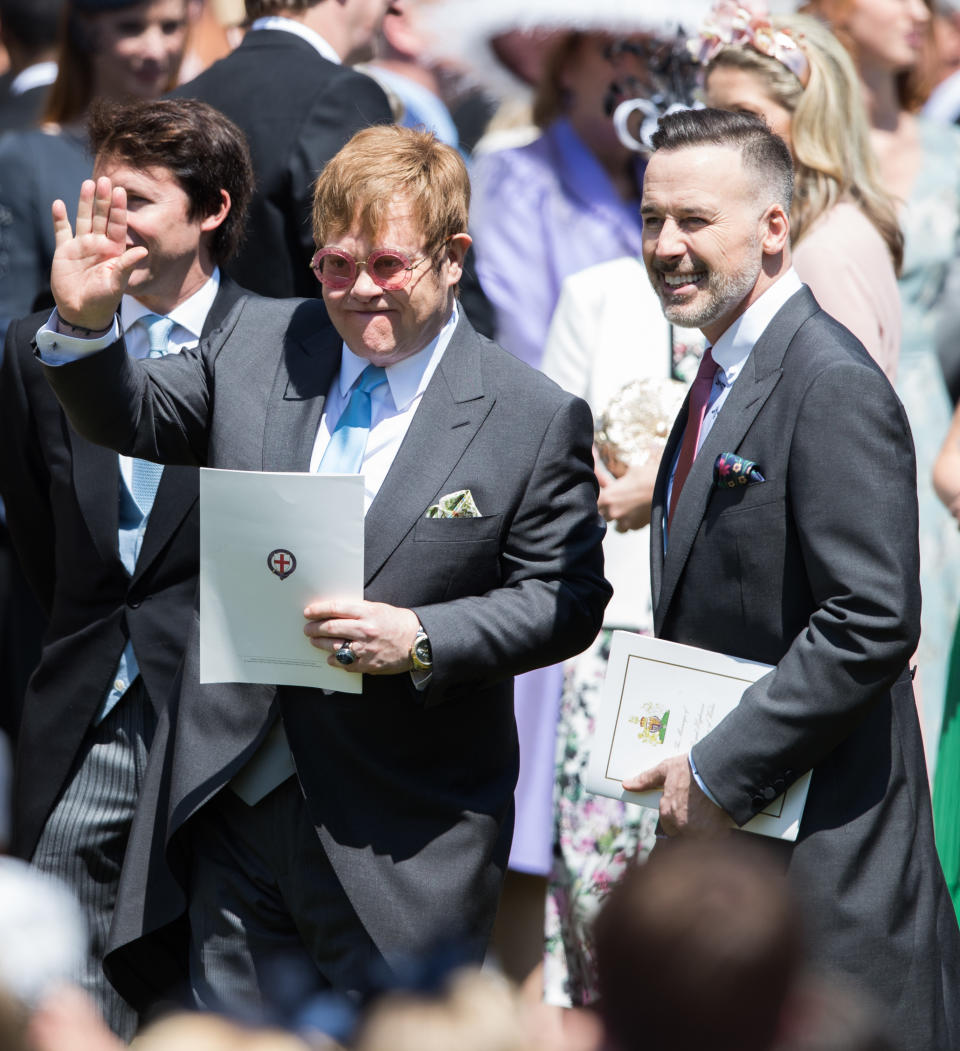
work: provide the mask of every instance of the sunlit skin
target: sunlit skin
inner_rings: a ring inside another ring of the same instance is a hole
[[[114,11],[103,11],[89,17],[89,23],[95,45],[91,58],[96,95],[114,99],[130,98],[155,99],[169,88],[180,62],[186,42],[187,16],[185,0],[149,0],[144,3]]]
[[[858,63],[863,67],[872,67],[894,73],[912,69],[921,58],[925,40],[926,27],[930,20],[930,12],[922,0],[850,0],[830,6],[835,15],[834,24],[848,34],[856,44]]]
[[[126,247],[143,246],[149,253],[131,272],[128,287],[130,293],[156,313],[165,314],[200,289],[215,269],[205,234],[210,233],[223,222],[230,208],[229,193],[221,190],[221,208],[213,215],[190,218],[190,199],[170,170],[158,166],[141,171],[113,158],[101,158],[95,166],[95,177],[108,179],[113,187],[122,187],[126,197]]]
[[[437,336],[453,310],[454,290],[461,276],[464,257],[471,242],[469,236],[465,233],[456,235],[430,257],[418,263],[404,288],[388,292],[373,281],[365,267],[359,268],[353,286],[338,291],[322,285],[322,295],[333,323],[348,346],[357,356],[381,366],[393,364],[422,350]],[[325,245],[341,248],[358,260],[365,260],[374,249],[387,247],[401,251],[413,260],[425,257],[427,248],[411,207],[401,200],[390,209],[382,229],[371,239],[357,223],[350,231],[331,236]]]
[[[738,151],[733,148],[711,145],[654,153],[645,173],[641,213],[643,220],[642,253],[648,274],[668,319],[676,324],[699,328],[710,342],[714,344],[730,324],[766,291],[789,264],[789,222],[781,205],[758,206],[758,179],[744,168]]]
[[[762,117],[774,133],[780,136],[792,149],[791,134],[792,117],[790,111],[769,96],[762,75],[730,66],[719,65],[711,71],[705,85],[706,102],[709,107],[748,113]]]

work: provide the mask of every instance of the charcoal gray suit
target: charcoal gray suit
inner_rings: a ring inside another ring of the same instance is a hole
[[[223,685],[198,686],[196,646],[188,647],[179,706],[158,730],[113,934],[112,977],[140,1003],[166,991],[184,957],[176,926],[184,913],[188,858],[183,834],[196,814],[250,758],[277,715],[281,715],[314,828],[355,913],[381,955],[391,964],[452,934],[464,935],[474,959],[480,957],[490,930],[510,841],[517,756],[511,676],[579,652],[595,637],[610,590],[604,579],[591,449],[592,425],[588,407],[480,336],[462,316],[388,473],[365,519],[365,597],[414,609],[433,642],[434,666],[429,688],[419,695],[407,675],[365,676],[361,697],[305,689]],[[45,370],[74,423],[91,439],[164,461],[256,470],[307,470],[326,394],[339,368],[341,342],[321,303],[250,301],[239,308],[217,338],[194,353],[155,363],[129,362],[120,344],[75,365]],[[427,520],[424,511],[444,493],[470,488],[483,518]]]
[[[915,457],[906,415],[887,380],[852,334],[824,313],[805,287],[785,303],[758,340],[701,448],[678,501],[663,555],[666,481],[687,420],[684,406],[668,441],[654,495],[651,550],[657,636],[772,664],[777,668],[747,690],[739,707],[693,749],[694,764],[710,791],[738,824],[743,824],[809,768],[814,773],[796,845],[784,848],[789,873],[803,904],[815,960],[855,977],[890,1011],[898,1046],[911,1050],[958,1047],[957,1013],[960,937],[935,850],[924,758],[908,663],[918,640],[920,606]],[[714,463],[726,451],[754,460],[766,481],[732,489],[714,487]]]

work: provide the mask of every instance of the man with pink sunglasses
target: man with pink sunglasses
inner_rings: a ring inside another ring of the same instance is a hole
[[[259,1002],[277,957],[297,963],[305,989],[362,990],[372,964],[393,968],[445,940],[458,939],[466,960],[480,961],[490,932],[510,842],[518,761],[512,698],[513,675],[572,656],[594,639],[611,589],[603,578],[590,412],[584,403],[475,333],[455,296],[466,252],[469,181],[461,157],[427,133],[383,125],[359,132],[329,164],[317,182],[313,218],[317,251],[311,263],[324,301],[246,300],[198,351],[154,363],[130,362],[112,327],[116,301],[145,250],[127,246],[124,196],[105,179],[85,187],[73,235],[62,202],[54,207],[58,246],[52,279],[60,321],[91,336],[86,357],[45,372],[80,432],[102,444],[172,461],[246,470],[361,471],[365,480],[365,599],[354,603],[316,603],[305,610],[305,635],[334,662],[364,676],[362,696],[286,687],[199,685],[196,636],[187,651],[179,707],[158,729],[114,928],[113,979],[144,1005],[164,993],[188,959],[193,998],[205,1007],[234,1008]]]

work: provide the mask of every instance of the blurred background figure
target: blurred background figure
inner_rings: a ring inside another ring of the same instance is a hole
[[[181,84],[194,78],[216,61],[226,56],[242,40],[242,31],[239,27],[244,17],[243,0],[188,0],[189,29],[184,57],[179,70],[178,79]]]
[[[174,93],[181,97],[194,97],[213,105],[237,124],[248,138],[257,184],[250,210],[247,237],[228,272],[241,286],[263,295],[316,297],[318,286],[308,265],[315,249],[310,221],[313,183],[330,158],[360,129],[370,124],[393,122],[393,114],[382,89],[372,79],[349,68],[350,63],[372,57],[374,42],[393,3],[389,0],[245,0],[249,28],[239,47]]]
[[[92,100],[155,99],[174,86],[185,43],[187,26],[185,0],[66,0],[58,42],[58,74],[49,92],[40,128],[8,135],[0,141],[0,317],[0,338],[12,319],[53,304],[49,294],[49,272],[54,246],[50,206],[58,198],[75,203],[82,182],[92,172],[92,158],[88,155],[84,120]]]
[[[734,27],[731,4],[717,3],[699,38],[699,54],[705,65],[704,92],[708,106],[757,113],[790,145],[797,176],[790,218],[793,265],[823,308],[856,335],[892,382],[896,376],[901,334],[900,306],[896,280],[903,254],[903,237],[898,225],[894,200],[884,189],[870,142],[869,128],[857,74],[850,57],[829,30],[809,16],[770,17],[757,2],[751,4],[752,21],[744,28]]]
[[[853,57],[863,85],[873,145],[885,189],[901,202],[898,219],[905,238],[903,267],[899,283],[902,311],[902,336],[896,390],[907,412],[917,453],[922,601],[921,636],[916,658],[919,706],[929,771],[933,779],[944,707],[948,665],[960,597],[960,534],[933,489],[932,468],[950,426],[952,407],[937,349],[943,325],[960,332],[960,300],[950,293],[950,275],[956,264],[960,238],[960,131],[930,123],[916,113],[923,100],[921,58],[931,30],[931,8],[922,0],[811,0],[804,9],[824,19]]]
[[[946,882],[957,914],[960,919],[960,784],[960,624],[953,641],[933,791],[933,812],[937,846]],[[939,497],[956,522],[960,525],[960,407],[954,413],[949,432],[934,466],[933,482]]]
[[[64,0],[1,0],[0,5],[0,38],[9,56],[10,67],[0,80],[0,132],[26,129],[38,123],[50,87],[56,76],[56,51],[57,31]]]
[[[930,91],[922,109],[923,116],[935,122],[945,124],[957,123],[960,118],[960,3],[956,0],[936,0],[933,10],[932,29],[927,60],[928,73],[926,78]]]
[[[448,0],[430,6],[437,48],[467,72],[466,76],[509,103],[532,96],[534,129],[512,134],[509,148],[487,148],[482,140],[474,157],[471,225],[481,286],[494,307],[496,339],[510,352],[540,369],[550,323],[564,278],[595,263],[639,254],[641,224],[638,216],[643,158],[618,139],[610,114],[624,83],[648,85],[650,56],[657,54],[658,32],[673,38],[681,11],[696,12],[688,21],[695,29],[706,6],[687,0],[666,10],[660,5],[603,0],[593,3],[477,4],[464,0]],[[554,667],[517,678],[514,689],[521,751],[516,823],[508,875],[493,943],[505,972],[540,995],[545,892],[553,858],[553,811],[557,726],[563,678],[562,668]],[[660,343],[664,362],[669,352],[666,340]],[[623,352],[632,354],[635,340]]]
[[[656,850],[645,865],[630,868],[608,897],[598,917],[595,934],[601,998],[599,1009],[612,1051],[769,1051],[782,1031],[792,990],[802,971],[803,946],[800,916],[783,874],[762,848],[739,837],[710,842],[678,841]]]

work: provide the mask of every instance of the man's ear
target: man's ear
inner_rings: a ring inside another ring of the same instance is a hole
[[[472,238],[466,233],[453,234],[444,247],[444,260],[449,263],[448,272],[449,284],[456,284],[462,276],[464,259],[468,250],[472,243]]]
[[[789,218],[782,206],[778,203],[769,206],[761,219],[760,237],[763,254],[771,256],[780,254],[789,245],[790,227]]]
[[[201,232],[209,232],[214,230],[220,226],[228,215],[232,205],[230,194],[226,189],[221,188],[220,193],[221,198],[220,205],[218,210],[209,214],[202,219],[200,225]]]

